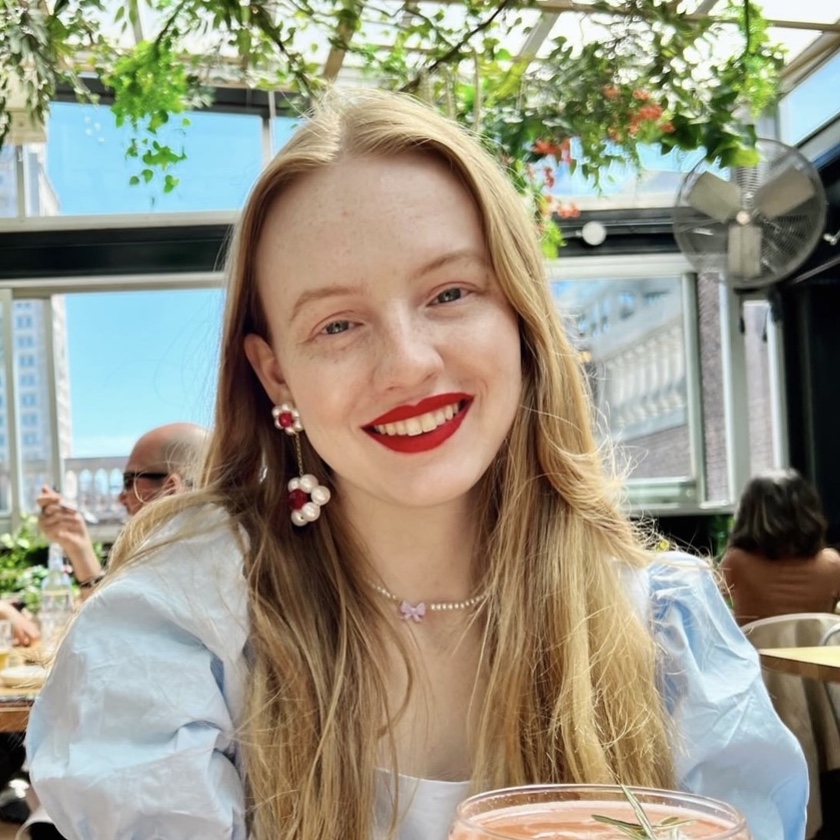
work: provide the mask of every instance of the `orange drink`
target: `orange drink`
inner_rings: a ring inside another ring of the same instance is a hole
[[[459,806],[449,840],[624,840],[628,837],[651,838],[658,840],[751,840],[743,815],[727,804],[693,794],[641,788],[630,789],[643,813],[641,818],[622,787],[610,785],[576,785],[570,784],[523,787],[492,791],[468,798]],[[646,819],[652,831],[644,833],[640,819]],[[625,829],[610,821],[619,821],[625,824]],[[638,834],[633,833],[632,825],[638,826]]]

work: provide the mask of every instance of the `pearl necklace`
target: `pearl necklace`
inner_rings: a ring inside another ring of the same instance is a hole
[[[413,621],[419,623],[425,616],[428,610],[430,612],[468,609],[483,600],[484,595],[477,595],[461,601],[453,602],[434,602],[428,603],[422,602],[412,603],[397,596],[384,587],[368,582],[375,591],[398,605],[398,611],[403,621]]]

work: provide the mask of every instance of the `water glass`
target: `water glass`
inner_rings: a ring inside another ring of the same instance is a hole
[[[0,619],[0,670],[9,666],[9,660],[13,645],[13,633],[12,622],[7,619]]]

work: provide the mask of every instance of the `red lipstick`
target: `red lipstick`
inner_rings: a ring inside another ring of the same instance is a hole
[[[401,406],[383,415],[363,430],[375,440],[392,451],[403,453],[419,453],[429,451],[441,445],[457,431],[467,414],[472,403],[472,398],[465,394],[446,394],[428,398],[413,406]],[[386,435],[377,433],[372,426],[394,423],[424,414],[457,403],[461,405],[459,412],[451,419],[429,432],[411,436],[407,435]]]
[[[470,395],[463,393],[445,393],[426,398],[415,405],[401,405],[373,420],[366,428],[403,421],[458,403],[471,399]]]

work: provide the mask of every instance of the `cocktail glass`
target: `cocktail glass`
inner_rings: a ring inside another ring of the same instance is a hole
[[[723,802],[688,793],[644,788],[630,788],[631,793],[654,831],[645,833],[626,789],[616,785],[597,785],[561,784],[510,788],[486,792],[470,797],[459,806],[449,840],[598,840],[623,840],[628,837],[646,840],[650,837],[660,840],[751,840],[744,817],[734,808]],[[608,820],[620,821],[628,825],[623,828]]]

